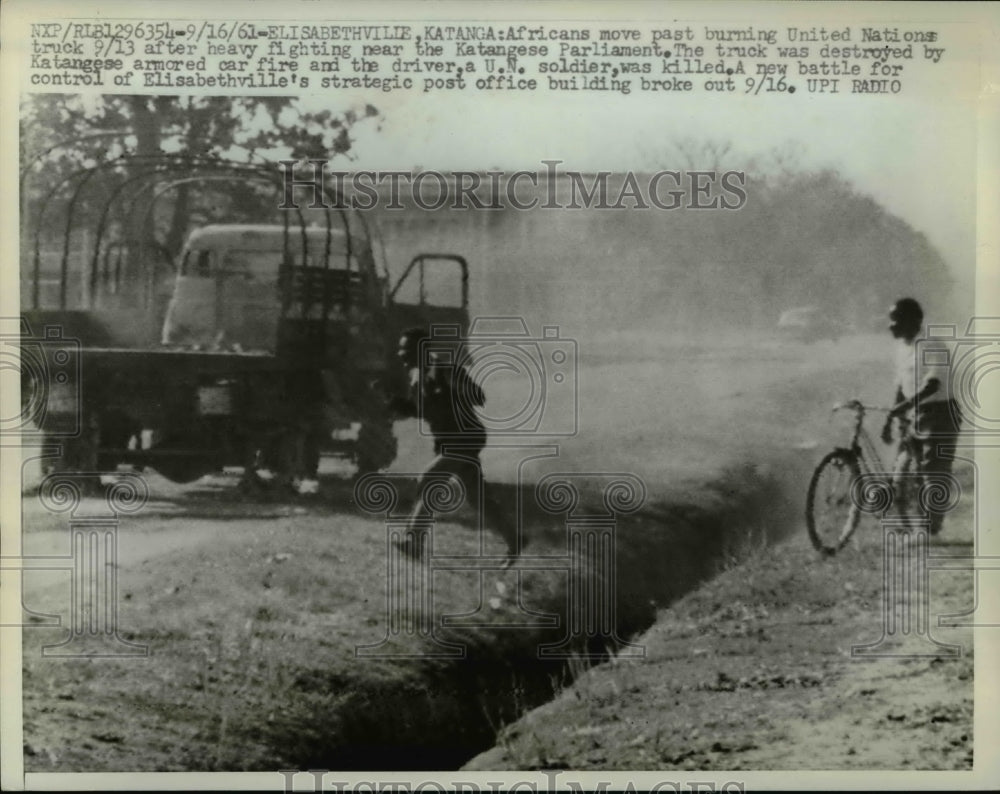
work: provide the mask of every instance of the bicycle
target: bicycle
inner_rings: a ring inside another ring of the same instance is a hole
[[[835,406],[833,411],[850,410],[856,415],[849,447],[837,447],[822,459],[813,473],[807,494],[806,517],[808,534],[814,547],[825,555],[834,555],[847,544],[860,522],[861,508],[852,497],[852,488],[856,479],[864,473],[868,475],[887,472],[873,440],[864,427],[864,417],[867,410],[888,413],[889,409],[865,405],[856,399]],[[897,417],[900,443],[892,475],[892,486],[901,490],[894,494],[893,503],[901,515],[905,515],[909,494],[902,491],[903,486],[913,482],[912,478],[898,476],[913,471],[919,475],[920,459],[909,431],[911,422],[906,417]]]

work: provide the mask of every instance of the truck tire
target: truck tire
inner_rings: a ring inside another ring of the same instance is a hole
[[[152,459],[148,461],[147,466],[174,483],[187,484],[195,481],[208,474],[221,469],[221,464],[210,455],[194,453],[184,455],[181,450],[198,450],[200,439],[191,438],[184,436],[168,436],[151,448]],[[177,454],[156,454],[159,453],[169,453],[174,450]]]
[[[173,483],[186,484],[193,482],[217,469],[202,457],[177,457],[175,458],[166,458],[153,462],[149,467]]]
[[[398,450],[398,443],[394,433],[392,421],[386,417],[363,422],[359,431],[354,452],[354,460],[357,466],[358,476],[386,469],[395,460]]]

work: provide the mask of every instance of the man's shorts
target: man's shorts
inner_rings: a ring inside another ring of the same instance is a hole
[[[922,402],[916,411],[915,424],[913,432],[914,437],[920,441],[937,440],[941,443],[953,442],[960,432],[961,420],[961,414],[958,402],[954,399],[945,401]]]

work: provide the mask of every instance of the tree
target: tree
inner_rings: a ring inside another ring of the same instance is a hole
[[[165,190],[171,178],[177,179],[178,164],[187,162],[193,172],[202,163],[221,158],[246,163],[267,159],[350,156],[353,126],[379,112],[369,104],[358,110],[307,112],[292,97],[179,97],[175,96],[28,94],[21,106],[22,211],[23,254],[30,252],[35,231],[39,229],[56,244],[72,208],[72,227],[93,230],[112,197],[119,196],[111,209],[116,235],[131,255],[124,281],[140,288],[156,255],[169,259],[178,254],[192,218],[244,220],[273,217],[274,194],[266,185],[205,185],[185,182]],[[151,203],[159,192],[163,195],[154,208]],[[84,169],[98,167],[90,175],[79,173]],[[73,204],[73,191],[79,191],[78,200]]]
[[[669,306],[671,314],[691,326],[723,320],[742,326],[772,327],[784,309],[816,304],[838,322],[865,328],[898,296],[909,293],[929,304],[942,304],[952,289],[953,278],[939,252],[932,247],[924,235],[893,214],[834,169],[806,166],[796,145],[786,145],[757,158],[738,154],[727,144],[709,139],[674,141],[650,163],[653,169],[714,171],[741,170],[746,173],[747,204],[735,211],[636,213],[656,218],[649,232],[632,229],[635,239],[662,251],[662,266],[650,274],[650,283],[642,299],[651,306]]]

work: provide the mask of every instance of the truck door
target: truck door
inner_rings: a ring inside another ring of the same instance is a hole
[[[397,339],[407,328],[422,327],[430,331],[433,325],[458,326],[462,335],[467,332],[469,324],[468,305],[468,265],[464,257],[452,254],[426,253],[415,257],[390,292],[392,307],[390,314],[390,331]]]

